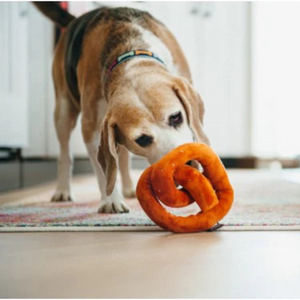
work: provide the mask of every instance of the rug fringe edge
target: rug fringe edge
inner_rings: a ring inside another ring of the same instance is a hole
[[[147,231],[151,232],[160,231],[164,231],[163,229],[157,226],[133,226],[115,227],[117,226],[90,227],[70,226],[68,227],[64,226],[58,227],[54,227],[48,226],[50,227],[0,227],[0,232],[53,232],[116,232],[127,231],[134,232]],[[218,229],[217,231],[270,231],[300,231],[300,225],[286,226],[228,226],[224,225],[224,226]]]

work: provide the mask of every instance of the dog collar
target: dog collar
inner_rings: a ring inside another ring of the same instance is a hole
[[[157,55],[152,52],[145,50],[134,50],[124,53],[117,58],[109,67],[106,75],[108,76],[111,71],[116,67],[122,63],[135,57],[145,57],[155,59],[161,63],[165,65],[165,64]]]

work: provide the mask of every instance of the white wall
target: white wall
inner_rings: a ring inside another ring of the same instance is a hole
[[[300,120],[299,114],[300,110],[300,86],[299,82],[300,74],[300,40],[299,36],[300,24],[300,2],[254,2],[252,11],[253,41],[252,56],[253,66],[253,128],[252,126],[253,143],[252,152],[260,156],[266,157],[279,156],[283,157],[300,155],[300,140],[299,136]]]

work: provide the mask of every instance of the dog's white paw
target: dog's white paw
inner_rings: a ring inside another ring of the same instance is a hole
[[[52,196],[51,201],[52,202],[61,202],[74,201],[74,198],[69,191],[56,191],[54,195]]]
[[[109,213],[113,214],[118,213],[128,213],[129,211],[129,209],[125,202],[120,200],[114,200],[108,199],[110,200],[101,200],[100,206],[98,210],[98,213]]]
[[[134,188],[132,187],[128,188],[123,188],[122,192],[124,197],[127,198],[134,198],[136,197],[136,193]]]

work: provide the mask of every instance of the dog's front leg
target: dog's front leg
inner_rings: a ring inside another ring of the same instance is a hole
[[[120,192],[120,188],[118,182],[116,182],[115,186],[111,195],[109,196],[106,195],[106,178],[104,173],[100,165],[97,160],[97,155],[98,151],[99,139],[94,137],[93,142],[86,143],[86,147],[95,173],[96,174],[99,187],[101,194],[101,199],[100,206],[98,212],[101,213],[125,213],[129,212],[129,208],[125,203],[122,193]]]
[[[118,153],[119,161],[119,165],[122,183],[122,188],[123,196],[129,198],[134,198],[135,196],[135,190],[133,184],[133,182],[130,175],[130,170],[131,160],[128,149],[120,145]]]

